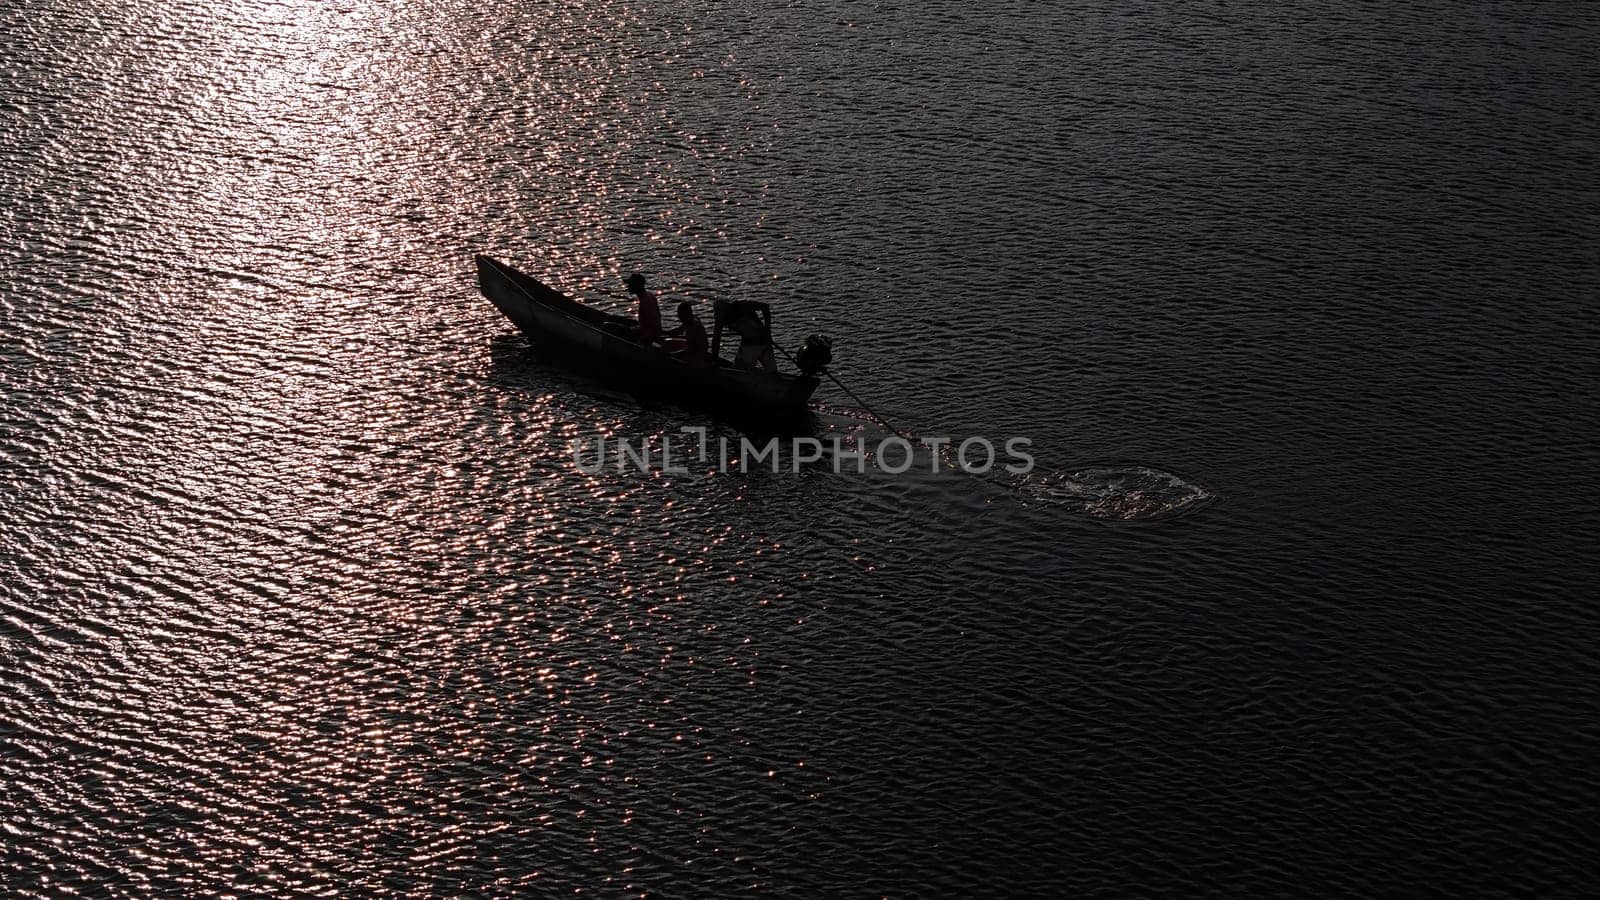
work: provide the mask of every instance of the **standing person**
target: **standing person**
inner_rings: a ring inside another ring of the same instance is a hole
[[[646,290],[646,279],[641,273],[633,273],[626,281],[627,289],[636,297],[638,326],[636,336],[637,343],[648,345],[662,337],[662,327],[659,303],[655,294]]]
[[[765,304],[749,301],[719,302],[717,314],[725,327],[739,335],[740,345],[735,360],[735,368],[747,370],[763,369],[770,372],[777,371],[769,327],[762,314],[766,309]]]
[[[676,308],[680,326],[668,333],[668,337],[674,339],[668,342],[668,349],[685,362],[697,366],[710,365],[709,342],[706,329],[694,313],[692,304],[688,301],[681,301]]]

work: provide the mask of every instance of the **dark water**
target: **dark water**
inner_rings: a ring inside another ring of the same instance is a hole
[[[1597,704],[1600,213],[1595,10],[1575,3],[1357,5],[932,3],[0,2],[0,893],[13,896],[283,894],[1023,895],[1583,895],[1595,885]],[[573,436],[672,434],[694,416],[640,405],[537,362],[472,285],[470,253],[491,251],[601,303],[620,304],[618,275],[643,269],[681,295],[771,300],[784,338],[832,331],[843,376],[898,426],[923,434],[1031,436],[1045,483],[1142,466],[1205,486],[1212,501],[1148,524],[1110,526],[1070,490],[1020,492],[960,475],[581,476],[564,446]]]

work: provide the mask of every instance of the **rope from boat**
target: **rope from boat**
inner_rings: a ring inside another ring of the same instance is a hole
[[[837,386],[842,390],[859,406],[885,428],[898,437],[910,443],[910,439],[880,414],[871,407],[837,377],[831,371],[830,367],[823,367],[822,372]],[[774,344],[795,367],[803,372],[796,358],[780,345]]]

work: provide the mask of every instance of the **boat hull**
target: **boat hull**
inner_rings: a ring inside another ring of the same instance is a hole
[[[633,320],[608,314],[585,305],[493,258],[476,256],[478,283],[483,293],[529,339],[540,354],[627,389],[639,396],[668,400],[752,424],[775,425],[798,422],[808,416],[807,403],[820,381],[812,376],[738,370],[726,365],[703,367],[689,365],[658,348],[638,344],[632,340]]]

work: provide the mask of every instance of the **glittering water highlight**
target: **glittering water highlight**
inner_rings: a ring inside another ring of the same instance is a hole
[[[1423,3],[1400,7],[796,3],[92,1],[0,5],[0,895],[426,895],[1182,895],[1574,894],[1588,883],[1595,731],[1596,348],[1595,14],[1569,4]],[[609,309],[626,310],[620,277],[645,270],[674,298],[770,301],[780,340],[831,332],[841,374],[891,422],[928,433],[1032,436],[1040,476],[1016,484],[959,476],[574,474],[566,449],[578,435],[659,435],[693,422],[542,362],[474,289],[472,253],[491,252]]]

